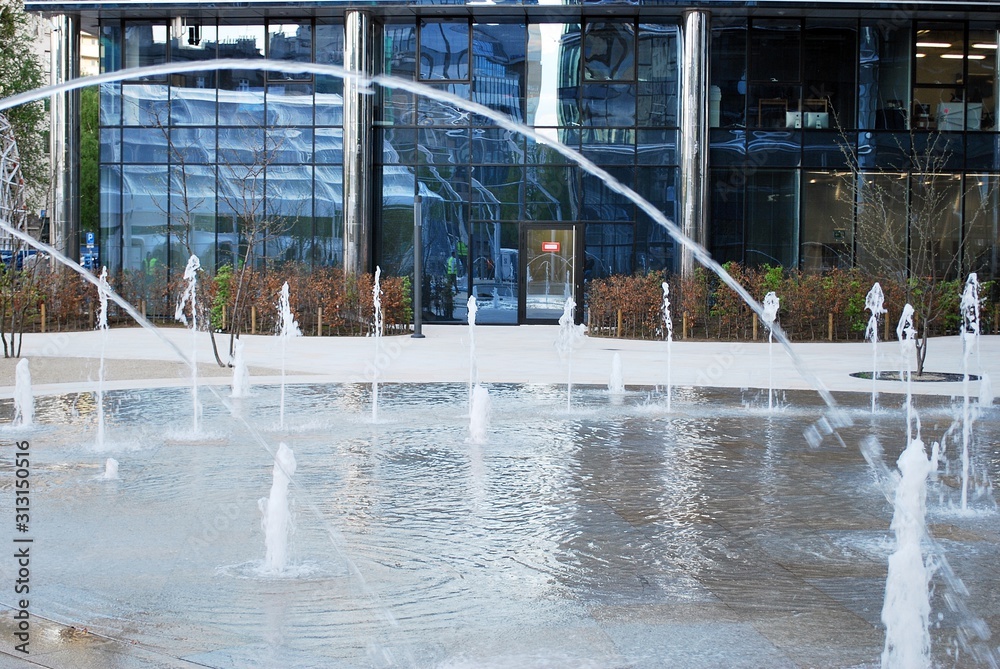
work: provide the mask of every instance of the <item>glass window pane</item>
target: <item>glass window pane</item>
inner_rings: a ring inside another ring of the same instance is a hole
[[[131,260],[127,254],[125,260],[128,264],[124,264],[122,256],[121,177],[121,167],[116,165],[101,165],[100,170],[100,237],[102,257],[100,261],[108,266],[110,272],[114,272],[120,269],[137,269],[141,264],[141,256],[134,258],[134,264],[127,261]]]
[[[753,21],[750,33],[750,77],[752,81],[783,83],[796,83],[800,81],[800,56],[801,26],[797,19],[762,19]]]
[[[637,124],[641,126],[676,126],[678,109],[679,72],[677,27],[673,25],[647,24],[640,24],[639,37],[638,89],[637,116]]]
[[[135,128],[127,127],[123,129],[122,156],[123,162],[130,163],[167,163],[168,152],[167,128]]]
[[[343,66],[344,37],[344,27],[340,24],[318,24],[315,28],[315,63],[340,66]],[[317,106],[319,106],[319,96],[324,95],[335,96],[341,94],[343,89],[343,80],[335,76],[316,75]],[[317,110],[317,118],[321,118]]]
[[[581,179],[581,186],[582,202],[580,218],[586,220],[613,222],[634,222],[635,206],[632,201],[623,195],[611,190],[604,181],[595,176],[584,173]],[[635,167],[619,167],[606,167],[612,178],[629,187],[634,189],[635,181]]]
[[[569,92],[574,108],[579,76],[579,54],[580,28],[578,24],[545,23],[528,25],[527,78],[526,84],[527,92],[526,108],[528,125],[554,128],[577,120],[578,112],[574,111],[567,117],[563,102]]]
[[[521,94],[524,89],[524,67],[526,44],[526,26],[522,23],[510,24],[474,24],[472,36],[473,66],[474,70],[472,99],[517,121],[524,121],[524,101]]]
[[[635,47],[634,43],[635,27],[633,23],[609,23],[594,22],[585,24],[583,39],[583,71],[585,81],[629,81],[635,79]]]
[[[854,194],[853,181],[854,177],[852,172],[803,172],[803,194],[802,235],[800,256],[803,270],[809,272],[824,272],[836,268],[845,269],[851,267],[851,253],[853,240]]]
[[[156,65],[167,62],[167,27],[163,24],[156,24],[145,22],[134,22],[128,21],[125,27],[124,64],[127,69]],[[161,81],[165,80],[165,75],[146,76],[138,77],[139,80],[154,80]]]
[[[472,215],[473,219],[504,221],[518,221],[523,218],[522,203],[524,188],[524,168],[505,165],[473,167],[473,178],[471,186]]]
[[[501,128],[472,128],[472,163],[477,164],[512,164],[519,165],[525,163],[524,139],[523,135]]]
[[[968,56],[968,76],[965,89],[965,98],[967,103],[966,116],[966,128],[970,130],[996,130],[998,109],[997,83],[1000,78],[998,67],[998,30],[969,30],[970,44]]]
[[[638,130],[636,134],[637,138],[637,164],[642,165],[673,165],[677,163],[677,132],[670,130]]]
[[[974,174],[967,177],[965,194],[966,233],[963,268],[969,271],[977,272],[980,281],[995,280],[1000,277],[1000,210],[1000,175]]]
[[[228,123],[234,123],[242,125],[259,126],[264,125],[264,74],[258,70],[223,70],[218,73],[219,89],[219,118]],[[264,59],[265,35],[264,25],[234,25],[232,26],[219,26],[219,58]]]
[[[634,126],[636,119],[636,84],[595,84],[581,86],[580,103],[580,120],[582,125],[594,127],[611,127]]]
[[[578,207],[579,179],[578,168],[566,166],[529,166],[526,171],[525,198],[526,202],[525,219],[533,221],[572,221],[577,219]]]
[[[100,29],[100,70],[102,73],[107,72],[114,72],[122,69],[122,32],[120,26],[116,23],[112,25],[102,25]]]
[[[610,129],[585,129],[581,131],[581,151],[586,158],[599,165],[633,165],[635,161],[636,150],[635,141],[635,131],[630,128],[614,128]]]
[[[266,190],[268,219],[270,223],[265,241],[267,258],[279,262],[293,262],[307,260],[308,248],[312,241],[313,170],[311,166],[305,165],[288,166],[282,165],[269,165],[267,169]]]
[[[280,126],[313,125],[313,104],[312,85],[304,83],[272,83],[268,85],[266,99],[267,107],[266,126]]]
[[[909,232],[910,271],[920,276],[933,276],[944,279],[956,279],[960,269],[960,232],[962,228],[961,207],[961,176],[949,174],[915,174],[911,180],[912,191]]]
[[[300,164],[313,162],[313,129],[309,127],[288,128],[284,127],[273,127],[266,130],[267,148],[267,159],[270,164]]]
[[[854,22],[847,24],[841,21],[807,21],[803,43],[803,102],[801,111],[829,114],[826,118],[817,117],[817,122],[822,121],[822,127],[853,129],[858,88],[855,79],[858,62],[857,31]],[[803,121],[803,127],[813,127],[807,116]]]
[[[407,79],[412,79],[416,77],[415,65],[417,61],[417,29],[411,24],[401,25],[388,23],[383,27],[384,55],[382,70],[387,75]]]
[[[122,198],[121,219],[124,230],[129,231],[128,246],[124,250],[125,256],[124,267],[130,269],[140,269],[149,258],[155,258],[161,266],[166,267],[169,260],[169,243],[167,221],[168,202],[167,195],[167,176],[162,166],[128,165],[122,167]]]
[[[888,28],[879,23],[872,25],[863,25],[861,32],[861,60],[859,72],[859,129],[906,130],[911,110],[910,73],[912,42],[909,26]]]
[[[208,61],[216,59],[218,46],[218,33],[215,25],[200,25],[188,27],[186,36],[172,42],[171,62],[193,62]],[[171,83],[175,88],[179,87],[195,89],[214,89],[216,85],[216,71],[202,71],[201,72],[181,73],[171,75]]]
[[[312,28],[310,23],[296,23],[280,24],[270,23],[267,30],[267,55],[269,59],[293,62],[312,62]],[[273,80],[311,80],[313,76],[309,73],[297,73],[269,72],[269,78]]]
[[[171,87],[171,122],[175,125],[207,125],[216,123],[216,108],[217,92],[215,88],[187,88]]]
[[[216,225],[215,221],[216,199],[215,167],[210,165],[174,165],[170,172],[170,224],[174,237],[179,240],[185,256],[196,253],[204,267],[214,268],[216,260]]]
[[[121,112],[123,125],[137,125],[149,127],[166,127],[169,121],[168,89],[166,85],[151,83],[143,84],[122,84],[121,89]]]
[[[632,268],[635,229],[633,225],[594,223],[586,223],[585,246],[584,279],[602,278],[615,274],[632,274]]]
[[[315,234],[316,246],[313,255],[313,262],[319,265],[341,266],[343,261],[342,171],[340,166],[317,166],[315,170],[314,199]],[[412,194],[412,174],[410,176],[408,184]],[[392,182],[384,174],[383,183]],[[390,197],[384,194],[388,191],[383,188],[384,197]]]
[[[419,72],[421,80],[469,80],[470,26],[466,19],[456,21],[423,21],[420,30],[420,67]]]
[[[918,22],[915,39],[916,65],[916,84],[931,84],[955,87],[963,85],[963,74],[965,54],[964,27],[960,24]]]
[[[711,206],[710,249],[714,258],[720,262],[734,261],[743,262],[745,180],[742,171],[723,169],[709,169]]]
[[[778,265],[786,267],[797,266],[798,240],[798,173],[790,170],[758,170],[750,175],[747,181],[747,228],[746,262],[752,265]]]
[[[856,237],[857,265],[868,273],[888,274],[891,279],[903,280],[906,275],[906,259],[907,181],[905,173],[865,173],[860,183],[860,190],[855,195],[857,203]]]
[[[121,130],[116,128],[101,128],[100,133],[100,162],[103,164],[120,162],[121,158]]]
[[[745,24],[712,29],[710,74],[712,85],[710,92],[710,127],[746,127],[745,109],[747,88],[746,47],[747,32]],[[719,97],[717,117],[713,109],[712,92]]]

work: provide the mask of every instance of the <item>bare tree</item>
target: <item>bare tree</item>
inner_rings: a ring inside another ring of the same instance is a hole
[[[967,192],[977,187],[975,183],[963,188],[962,175],[948,169],[954,155],[949,143],[960,136],[946,133],[916,133],[911,130],[905,139],[896,136],[893,151],[899,158],[895,164],[874,168],[865,166],[847,133],[841,132],[841,148],[850,169],[842,173],[843,185],[840,196],[855,204],[854,244],[856,251],[855,264],[873,274],[893,281],[904,288],[906,301],[913,306],[917,328],[917,375],[923,373],[931,331],[949,314],[961,289],[958,278],[970,268],[963,266],[962,202],[974,199],[984,206],[991,198],[966,198]],[[971,220],[977,211],[965,211],[966,219]]]
[[[232,214],[239,250],[233,252],[234,275],[237,279],[233,301],[232,317],[227,323],[230,337],[229,354],[231,360],[235,350],[235,339],[246,329],[245,316],[249,287],[250,273],[259,258],[266,257],[268,245],[279,241],[294,226],[305,200],[300,199],[295,207],[297,211],[291,214],[276,213],[277,206],[266,206],[268,196],[273,200],[282,194],[273,180],[269,187],[270,193],[265,193],[265,176],[269,168],[275,163],[285,139],[276,132],[266,131],[263,144],[248,136],[242,151],[248,151],[251,159],[243,161],[232,160],[233,156],[225,156],[220,172],[219,196]],[[221,177],[223,171],[227,176],[225,183]]]

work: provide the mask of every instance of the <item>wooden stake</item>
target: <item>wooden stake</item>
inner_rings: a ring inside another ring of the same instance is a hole
[[[256,334],[257,315],[255,306],[251,306],[251,334]]]
[[[317,336],[322,336],[323,332],[323,307],[319,306],[317,310]]]
[[[758,339],[758,328],[759,318],[754,314],[752,322],[752,340],[755,341]]]
[[[623,318],[622,310],[620,308],[617,312],[617,330],[616,337],[620,338],[622,336]]]
[[[832,312],[828,312],[828,340],[832,342],[834,339],[834,316]]]
[[[41,329],[41,333],[46,333],[46,305],[43,301],[40,305],[40,317],[41,321],[40,325]]]
[[[688,312],[684,311],[682,318],[682,339],[686,340],[688,338],[689,322],[689,317]]]

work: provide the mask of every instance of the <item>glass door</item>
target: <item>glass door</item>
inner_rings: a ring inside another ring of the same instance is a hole
[[[477,311],[476,322],[483,324],[516,324],[518,320],[519,297],[518,274],[518,224],[514,222],[478,222],[473,224],[473,232],[470,253],[470,261],[472,290],[476,298]]]
[[[523,228],[521,252],[523,259],[521,273],[523,280],[521,322],[557,321],[562,314],[567,297],[573,297],[576,301],[576,256],[577,236],[575,228],[571,226],[554,227],[528,225]]]

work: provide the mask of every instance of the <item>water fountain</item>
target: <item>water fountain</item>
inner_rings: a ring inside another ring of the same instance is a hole
[[[468,403],[470,414],[472,413],[474,388],[478,385],[478,369],[476,353],[475,335],[476,321],[478,308],[475,295],[471,295],[468,299],[467,304],[468,317],[467,315],[469,342],[469,367],[470,373],[468,389]]]
[[[882,667],[888,669],[917,669],[931,666],[930,655],[929,617],[931,608],[928,591],[931,574],[924,561],[922,543],[925,538],[925,514],[926,480],[932,469],[921,440],[917,438],[910,441],[897,461],[900,475],[897,479],[891,528],[895,536],[896,548],[889,558],[885,597],[881,618],[886,627],[885,645],[882,656]]]
[[[119,462],[115,459],[110,457],[106,459],[104,471],[101,478],[105,480],[114,480],[119,478],[118,471],[119,473]]]
[[[111,289],[107,281],[107,269],[105,265],[100,273],[98,287],[99,306],[97,326],[101,333],[101,354],[99,366],[97,398],[97,429],[96,446],[98,450],[103,449],[105,444],[104,384],[105,376],[105,358],[107,345],[108,331],[107,311],[108,305],[108,295]]]
[[[18,362],[15,369],[14,412],[13,425],[24,427],[32,427],[34,420],[34,400],[29,362],[26,357]]]
[[[567,545],[572,546],[576,536],[575,531],[579,529],[575,527],[569,527],[565,536],[542,537],[538,545],[529,545],[517,544],[524,549],[511,555],[514,565],[518,562],[513,558],[524,560],[526,555],[546,555],[554,553],[554,557],[548,559],[544,557],[540,558],[543,564],[528,564],[524,572],[518,572],[517,575],[522,576],[534,573],[541,573],[545,578],[557,581],[561,581],[568,580],[581,571],[586,575],[588,565],[593,557],[593,564],[603,564],[606,571],[609,565],[614,565],[616,560],[622,558],[616,558],[615,555],[625,556],[629,555],[629,544],[624,542],[616,546],[616,551],[612,551],[611,554],[591,555],[587,554],[585,545],[580,545],[577,555],[566,555],[567,561],[566,565],[573,564],[575,568],[561,568],[563,565],[553,564],[559,562],[562,558],[562,547]],[[415,555],[420,555],[421,559],[425,560],[427,556],[432,556],[440,553],[440,546],[437,546],[433,540],[429,542],[421,539],[419,534],[409,535],[409,543],[404,543],[402,549],[394,544],[390,549],[407,555],[411,549]],[[844,429],[845,425],[849,427],[850,420],[841,420],[844,416],[844,414],[836,412],[836,404],[831,401],[832,399],[822,386],[815,383],[815,378],[802,366],[801,361],[794,353],[790,351],[790,357],[793,362],[806,379],[816,387],[825,401],[828,401],[831,408],[829,416],[838,418],[832,422],[839,429]],[[658,211],[650,214],[659,222],[660,222],[686,247],[692,250],[698,260],[703,262],[712,269],[716,271],[716,265],[706,255],[703,250],[699,250],[695,247],[689,245],[689,241],[681,235],[678,235],[675,228],[670,223],[663,220]],[[303,64],[294,64],[292,65],[279,63],[272,67],[272,61],[258,61],[246,67],[255,67],[265,68],[269,70],[282,71],[282,68],[309,69],[315,69],[319,71],[323,74],[337,73],[335,68],[329,68],[325,69],[319,66],[315,66]],[[537,434],[543,434],[551,440],[551,435],[558,434],[558,430],[553,430],[551,425],[543,423],[542,425],[533,426],[529,428],[523,426],[519,426],[519,432],[523,434],[524,438],[530,439]],[[660,556],[665,555],[673,555],[678,554],[677,551],[686,549],[690,550],[693,547],[683,545],[683,543],[666,545],[656,545],[657,560],[655,564],[661,563]],[[552,485],[560,482],[546,481],[544,486],[539,487],[540,490],[554,490],[562,497],[568,490],[576,490],[583,487],[574,482],[569,485]],[[685,470],[687,459],[681,453],[676,457],[671,458],[672,467],[668,470],[658,471],[658,473],[669,476],[675,476],[678,474],[677,469]],[[555,527],[561,527],[556,521],[557,519],[551,516],[542,516],[535,514],[534,516],[528,515],[524,516],[524,527],[537,527],[538,523],[536,518],[543,517],[546,519],[547,523]],[[745,298],[758,315],[762,314],[762,307],[749,297],[741,287],[733,286],[729,282],[725,273],[721,273],[720,275],[726,283],[732,287],[739,294]],[[558,459],[562,452],[558,450],[530,449],[523,449],[532,453],[537,457],[541,454],[550,461]],[[571,518],[582,513],[583,510],[599,509],[602,506],[594,500],[585,500],[578,509],[573,509],[569,516]],[[700,438],[702,442],[698,444],[699,450],[703,451],[711,445],[712,441],[711,433],[706,431],[704,434],[700,434]],[[220,61],[209,66],[207,65],[203,66],[187,64],[182,65],[185,70],[195,70],[199,67],[212,68],[228,66],[233,64]],[[404,487],[393,486],[393,489],[398,493],[400,497],[411,502],[417,502],[415,498],[405,496],[412,491]],[[709,418],[714,422],[719,421],[724,410],[724,405],[715,405]],[[648,648],[633,648],[633,654],[625,653],[626,658],[643,656],[648,657]],[[420,643],[419,629],[415,632],[409,632],[409,641],[404,640],[397,642],[402,644],[409,643]],[[382,645],[378,645],[378,651],[379,657],[393,656],[392,651],[395,647],[388,648]],[[772,332],[772,336],[778,339],[782,345],[788,345],[779,328],[775,328]],[[540,613],[544,613],[536,606],[527,608],[533,612],[532,621],[537,624],[536,622]],[[440,500],[446,500],[447,491],[443,489],[445,486],[440,486],[435,492]],[[658,495],[663,488],[664,480],[656,480],[655,487],[651,486],[650,490],[656,490]],[[596,654],[592,653],[589,654],[585,651],[592,650],[596,650],[596,648],[585,648],[581,651],[583,657],[589,661]],[[566,660],[566,666],[572,666],[573,660],[577,659],[581,656],[574,655],[570,656],[559,656]],[[697,580],[700,583],[710,582],[711,575],[700,574]],[[407,87],[415,87],[420,85],[410,82],[403,82],[398,86],[403,90],[407,90]],[[483,545],[478,552],[479,555],[490,555],[489,546]],[[609,180],[609,187],[618,192],[625,192],[626,189],[617,187],[614,182]],[[373,384],[373,394],[376,398],[376,402],[373,403],[373,415],[375,414],[377,403],[377,385]],[[384,79],[373,79],[372,81],[378,83],[387,83],[396,84],[396,80]],[[502,610],[499,614],[503,616],[503,620],[508,620],[512,617],[509,610]],[[400,507],[404,511],[411,511],[422,508],[416,505],[408,507],[404,504]],[[678,574],[660,574],[664,581],[667,581],[678,576]],[[684,514],[665,514],[663,519],[672,518],[684,518]],[[723,549],[716,554],[726,554],[725,546],[710,546],[712,552],[717,548]],[[395,604],[405,606],[408,600],[404,597],[394,601]],[[758,664],[771,666],[779,663],[763,659]],[[782,547],[790,551],[797,549],[797,545],[793,541],[787,546]],[[485,597],[489,590],[487,587],[477,592],[478,597]],[[637,199],[636,201],[644,211],[648,211],[647,204]],[[445,94],[441,94],[440,97],[451,104],[455,101]],[[565,427],[577,430],[582,427],[574,423],[570,423]],[[131,72],[127,72],[115,75],[123,78],[135,75]],[[697,481],[696,486],[699,490],[703,490],[702,486],[706,485],[706,481]],[[199,506],[201,501],[198,495],[185,495],[185,499],[199,499]],[[352,472],[352,474],[343,476],[345,481],[351,481],[356,474]],[[379,481],[376,485],[378,487],[386,485],[392,479]],[[313,652],[322,653],[318,646],[310,646],[309,650]],[[582,449],[586,448],[586,442],[580,438],[578,448]],[[359,617],[363,617],[364,610],[354,610],[353,613]],[[398,447],[400,452],[406,449],[402,446],[408,442],[403,439]],[[602,574],[599,573],[594,575],[594,582],[600,582]],[[473,551],[469,559],[471,563],[476,560],[475,556],[478,551]],[[407,633],[400,631],[394,631],[394,636],[402,637]],[[91,575],[93,582],[99,582],[100,574]],[[619,654],[620,650],[616,653],[617,659],[608,661],[616,661],[620,663],[623,656]],[[459,574],[464,579],[468,578],[469,574],[475,572],[467,572],[463,573],[459,572]],[[423,619],[427,617],[418,615],[407,619],[412,620]],[[514,495],[515,498],[522,502],[526,497],[522,495]],[[376,368],[378,363],[378,342],[376,342]],[[483,625],[483,629],[495,629],[496,625],[491,626]],[[329,607],[325,607],[323,611],[333,611],[337,608]],[[325,638],[323,643],[324,647],[331,645]],[[662,451],[663,444],[659,442],[656,447]],[[364,466],[357,468],[362,471],[366,471],[367,463]],[[707,503],[710,499],[705,499],[704,493],[702,493],[703,503]],[[673,537],[674,533],[669,533],[669,541],[674,541]],[[552,620],[561,619],[560,615],[553,615]],[[592,173],[606,176],[606,173],[596,171]],[[692,476],[697,476],[692,472],[686,472],[685,475]],[[365,498],[365,493],[362,491],[359,501]],[[791,426],[782,424],[775,426],[779,428]],[[541,473],[532,469],[532,476]],[[477,535],[477,539],[488,542],[488,539],[483,539]],[[440,615],[437,611],[431,611],[432,615]],[[554,552],[553,547],[560,547],[560,550]],[[646,565],[652,570],[653,562]],[[474,113],[481,113],[480,109],[477,107]],[[380,335],[380,328],[377,328],[376,336]],[[588,167],[582,160],[580,164],[589,169]],[[563,649],[563,647],[557,647],[556,653]],[[466,100],[465,107],[472,106]],[[681,481],[684,483],[693,483],[696,481]],[[438,504],[434,504],[436,510],[441,506]],[[621,644],[626,643],[620,639],[617,643]],[[597,469],[599,474],[604,473],[603,470]],[[440,596],[433,598],[441,602]],[[787,656],[782,656],[783,660],[787,662]],[[555,446],[559,446],[559,440],[556,440]],[[417,90],[416,92],[423,94],[423,90]],[[567,401],[569,401],[569,388],[567,394]],[[196,512],[191,514],[193,517],[199,514]],[[551,646],[542,646],[546,648],[552,648],[555,644]],[[741,415],[738,421],[745,420]],[[842,666],[846,663],[833,663]],[[171,65],[175,68],[182,67],[177,65]],[[669,490],[672,488],[668,485],[665,489]],[[551,641],[556,642],[557,638],[552,638]],[[797,425],[792,430],[800,429]],[[336,662],[325,662],[325,664],[337,663]],[[728,468],[724,467],[719,469],[720,471]],[[505,507],[503,511],[511,511]],[[516,482],[519,480],[515,478],[512,482]],[[335,543],[335,546],[340,546],[340,543]],[[466,621],[470,616],[466,615],[465,617]],[[46,95],[50,94],[50,91],[46,91]],[[536,405],[532,405],[532,409],[536,408]],[[492,118],[487,112],[486,116]],[[560,475],[565,475],[561,470]],[[413,471],[408,473],[413,476]],[[447,479],[442,479],[443,484]],[[553,507],[559,506],[552,503]],[[345,525],[350,527],[350,522]],[[699,534],[696,529],[694,534]],[[330,536],[335,536],[331,531]],[[549,422],[551,422],[551,416],[549,416]],[[683,536],[682,532],[677,536]],[[606,581],[602,585],[606,587]],[[863,597],[863,593],[857,596]],[[379,608],[378,613],[383,612]],[[631,196],[629,191],[626,195]],[[413,464],[411,461],[410,465],[412,468]],[[530,413],[528,410],[523,413]],[[633,475],[639,471],[634,471]],[[557,498],[561,502],[564,500]],[[395,518],[400,518],[398,514]],[[213,611],[213,613],[218,613],[218,611]],[[375,547],[374,542],[371,546]],[[587,603],[586,598],[583,602]],[[572,466],[569,471],[572,472]],[[728,489],[729,486],[723,486]],[[858,664],[857,661],[852,664]],[[574,155],[574,159],[578,158]],[[625,562],[629,562],[626,558]],[[464,648],[468,648],[467,644]],[[336,626],[329,626],[332,628]]]
[[[667,412],[671,411],[672,386],[671,379],[672,354],[671,350],[672,346],[673,329],[670,311],[669,290],[669,285],[665,280],[662,284],[663,299],[662,297],[662,318],[664,326],[664,332],[667,343],[667,377],[666,384]]]
[[[763,322],[768,330],[768,357],[769,363],[768,384],[768,409],[770,412],[773,408],[773,339],[775,322],[779,308],[779,297],[772,291],[766,294],[763,303],[763,310],[761,316]]]
[[[625,386],[623,378],[621,358],[619,352],[614,352],[612,359],[612,364],[608,387],[609,392],[614,395],[622,395],[625,391]]]
[[[291,310],[289,300],[289,286],[286,280],[281,289],[278,302],[279,321],[279,329],[278,334],[281,344],[281,374],[279,422],[279,427],[284,428],[285,404],[285,385],[287,346],[287,341],[293,337],[301,336],[301,332]]]
[[[232,390],[231,396],[234,398],[243,398],[249,396],[251,383],[250,376],[245,357],[244,350],[244,345],[241,339],[237,338],[234,343],[233,367]]]
[[[383,316],[381,304],[381,293],[380,284],[381,268],[377,266],[375,270],[373,286],[373,310],[374,316],[372,337],[374,337],[374,358],[372,368],[372,423],[378,422],[378,378],[381,361],[381,340],[383,332]]]
[[[288,536],[293,530],[292,516],[288,498],[290,484],[296,469],[296,462],[292,450],[282,441],[275,455],[272,473],[272,484],[268,498],[259,499],[259,507],[262,514],[261,526],[265,536],[266,553],[261,569],[262,573],[271,574],[280,574],[287,568]]]
[[[905,304],[896,328],[897,338],[900,345],[900,378],[905,380],[905,410],[907,433],[907,443],[913,440],[913,433],[914,413],[912,399],[912,369],[914,357],[916,353],[916,332],[913,322],[914,308],[908,303]]]
[[[969,357],[973,350],[978,350],[978,341],[980,330],[980,307],[978,278],[976,273],[970,273],[965,284],[960,302],[962,321],[961,328],[963,372],[962,444],[961,462],[962,466],[961,481],[961,509],[965,512],[968,508],[968,498],[970,459],[970,442],[975,416],[970,405],[969,376]]]
[[[865,308],[870,314],[865,333],[865,339],[872,343],[872,379],[871,402],[871,412],[875,414],[877,395],[876,384],[878,376],[878,362],[877,358],[878,346],[878,336],[879,316],[886,313],[884,306],[884,296],[880,284],[876,281],[866,296],[865,303]]]
[[[196,435],[199,431],[199,423],[200,403],[198,397],[197,350],[197,336],[198,332],[197,317],[197,273],[200,268],[200,261],[196,255],[191,255],[187,262],[183,276],[186,286],[178,302],[175,312],[175,319],[188,326],[188,318],[184,308],[188,306],[191,317],[190,327],[191,333],[191,345],[189,362],[191,369],[192,419],[192,434]]]
[[[582,342],[585,326],[575,324],[575,312],[576,304],[572,297],[567,297],[564,304],[563,312],[559,319],[559,331],[555,342],[555,346],[560,358],[567,363],[567,384],[566,407],[567,411],[571,410],[572,379],[572,355],[575,348]]]
[[[484,385],[477,384],[474,389],[470,410],[470,418],[469,433],[471,443],[482,444],[486,443],[491,421],[491,400],[488,389]]]

